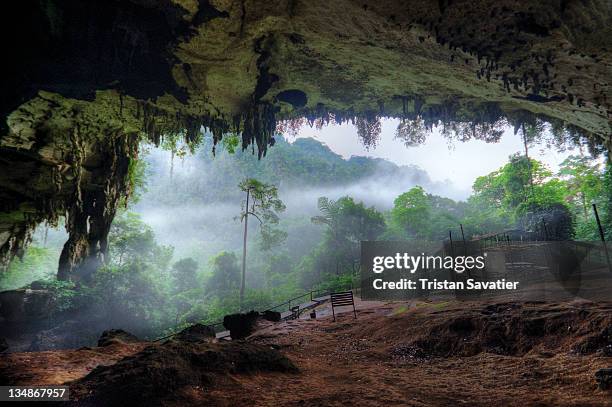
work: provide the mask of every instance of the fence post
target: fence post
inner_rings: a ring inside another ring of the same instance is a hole
[[[452,232],[453,231],[449,230],[449,238],[450,244],[451,256],[454,257],[454,250],[452,236]]]
[[[600,236],[603,246],[607,264],[610,271],[612,272],[612,267],[606,243],[603,228],[601,224],[599,216],[596,205],[594,202],[592,205],[594,212],[599,231]]]
[[[467,250],[466,241],[465,239],[463,226],[460,222],[460,227],[462,238],[464,250],[464,255],[467,256]]]

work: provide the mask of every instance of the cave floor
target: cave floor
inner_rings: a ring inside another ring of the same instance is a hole
[[[556,304],[530,303],[489,303],[481,302],[430,302],[358,303],[357,319],[348,311],[343,312],[335,323],[328,315],[315,320],[303,319],[274,324],[256,332],[248,340],[277,348],[294,362],[300,370],[298,374],[274,373],[233,374],[209,388],[186,386],[164,405],[276,406],[378,406],[382,405],[421,406],[469,405],[474,406],[500,405],[612,406],[612,390],[598,390],[594,377],[595,370],[612,366],[612,358],[605,352],[576,352],[582,343],[603,327],[612,327],[612,303],[576,301]],[[83,376],[98,363],[108,364],[142,349],[145,343],[118,344],[105,348],[15,354],[5,355],[0,362],[4,372],[12,371],[11,384],[58,384]],[[481,326],[485,320],[516,331],[505,331],[513,345],[503,351],[488,345]],[[442,346],[436,341],[436,335],[443,337]],[[476,322],[474,326],[463,323],[468,319]],[[526,322],[545,321],[543,325]]]

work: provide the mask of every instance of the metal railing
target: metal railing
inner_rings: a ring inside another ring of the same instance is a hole
[[[330,295],[330,291],[320,290],[312,290],[299,296],[290,299],[282,303],[273,306],[261,311],[263,313],[267,311],[272,311],[278,308],[283,306],[287,306],[287,310],[291,312],[291,303],[295,304],[296,299],[297,300],[308,296],[311,302],[316,298],[324,297]],[[212,327],[215,331],[215,333],[221,332],[221,330],[217,330],[217,327],[223,327],[223,321],[218,321],[218,322],[203,324],[210,327]],[[180,332],[174,332],[174,333],[152,340],[155,342],[170,338],[178,334]],[[191,324],[192,327],[195,324]]]
[[[284,302],[271,307],[266,309],[261,312],[272,311],[278,308],[286,305],[289,311],[291,309],[291,303],[295,304],[295,300],[309,296],[311,303],[316,298],[330,295],[330,291],[318,290],[312,290],[308,292],[296,297],[294,297]]]

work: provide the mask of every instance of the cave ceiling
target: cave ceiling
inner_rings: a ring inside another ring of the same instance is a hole
[[[107,231],[121,198],[129,193],[129,163],[137,154],[137,144],[143,137],[157,143],[166,135],[180,133],[189,141],[195,141],[203,125],[219,140],[227,132],[241,133],[244,148],[251,145],[261,155],[272,142],[277,120],[299,117],[342,120],[378,117],[423,118],[429,125],[448,122],[489,123],[504,119],[516,127],[533,116],[566,126],[604,149],[611,150],[612,4],[609,0],[512,1],[508,0],[371,1],[333,0],[254,1],[244,0],[90,0],[44,0],[3,3],[4,70],[0,106],[0,253],[7,257],[21,252],[34,225],[66,215],[70,236],[60,260],[67,276],[89,256],[103,262]]]

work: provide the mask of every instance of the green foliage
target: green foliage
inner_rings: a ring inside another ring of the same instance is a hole
[[[283,188],[302,188],[346,185],[376,176],[416,178],[427,179],[427,174],[422,170],[413,166],[398,166],[385,160],[366,157],[351,157],[348,161],[317,140],[306,138],[300,138],[290,143],[282,136],[275,136],[276,143],[273,148],[269,149],[265,158],[261,160],[247,150],[233,150],[226,145],[226,141],[231,144],[232,136],[225,135],[221,144],[217,146],[216,155],[212,155],[212,138],[206,137],[203,144],[196,152],[197,173],[188,175],[163,178],[167,173],[153,162],[150,169],[156,178],[155,183],[151,182],[147,187],[150,195],[160,204],[172,205],[176,203],[195,204],[243,200],[242,190],[236,188],[235,180],[255,178],[264,183],[274,185],[283,185]]]
[[[561,164],[559,174],[564,179],[567,191],[566,199],[569,203],[577,220],[576,235],[576,239],[595,240],[599,239],[594,214],[592,207],[593,203],[599,204],[600,209],[604,214],[608,213],[605,203],[607,185],[605,178],[609,171],[603,172],[601,166],[598,162],[583,156],[570,156]]]
[[[263,250],[269,250],[274,246],[279,244],[287,237],[285,232],[274,227],[279,224],[279,214],[286,209],[284,204],[278,197],[278,190],[276,186],[264,183],[252,178],[247,178],[238,185],[241,191],[247,193],[247,197],[242,204],[242,211],[240,217],[242,222],[246,216],[253,216],[260,222],[260,232],[261,236],[260,245]]]
[[[266,287],[270,289],[272,288],[290,284],[292,279],[291,271],[293,266],[293,262],[292,257],[285,253],[281,253],[277,254],[273,254],[269,257],[269,261],[264,270],[266,281]]]
[[[46,280],[54,277],[57,272],[57,266],[59,258],[59,253],[55,253],[50,249],[38,246],[30,246],[25,252],[22,258],[16,258],[12,260],[6,272],[0,273],[0,290],[7,290],[19,288],[24,286],[35,280]]]
[[[447,238],[450,229],[454,237],[462,223],[467,237],[519,227],[548,234],[550,239],[599,239],[590,203],[597,203],[608,238],[612,238],[612,165],[603,167],[589,158],[570,156],[556,175],[539,162],[517,154],[499,169],[476,179],[471,197],[465,203],[430,194],[423,187],[415,187],[396,197],[392,209],[383,213],[348,196],[335,200],[319,198],[317,216],[278,216],[285,208],[274,185],[305,186],[345,185],[374,175],[396,177],[408,173],[418,177],[423,174],[411,168],[400,168],[384,161],[361,157],[344,160],[319,142],[301,138],[291,144],[279,136],[276,145],[261,162],[247,152],[236,149],[240,139],[225,135],[214,160],[208,148],[201,151],[196,176],[182,180],[177,176],[173,182],[179,183],[171,194],[153,184],[154,202],[173,205],[232,200],[237,203],[249,191],[249,207],[243,203],[240,219],[247,214],[259,219],[261,235],[258,243],[261,249],[250,255],[243,309],[262,310],[315,288],[330,291],[342,290],[358,285],[360,241],[383,239],[419,239],[439,241]],[[106,266],[97,271],[90,285],[77,287],[58,282],[45,282],[47,288],[52,291],[60,312],[90,307],[116,327],[128,327],[139,335],[152,336],[196,322],[213,323],[239,310],[240,264],[233,247],[222,242],[210,245],[194,244],[194,248],[173,264],[173,248],[159,244],[152,229],[135,214],[123,210],[114,220],[109,238],[110,250]],[[16,288],[36,279],[51,279],[57,265],[57,254],[36,245],[27,251],[22,261],[14,261],[0,280],[0,288]],[[409,143],[418,143],[421,124],[405,122],[397,133]],[[129,171],[135,189],[144,189],[145,167],[135,160]],[[375,140],[376,123],[361,123],[370,140]],[[240,229],[222,227],[218,234],[240,235]],[[181,146],[167,139],[168,147],[181,157]],[[524,131],[529,139],[532,130],[528,124]],[[235,179],[246,179],[236,189]],[[468,128],[462,136],[471,137]],[[222,240],[215,234],[215,242]]]
[[[394,207],[391,212],[391,217],[393,224],[403,231],[408,238],[419,239],[423,239],[427,238],[425,231],[431,214],[431,209],[429,200],[423,188],[418,185],[407,192],[402,194],[394,200]]]
[[[174,290],[178,292],[182,292],[190,290],[198,286],[197,278],[198,264],[193,258],[186,258],[178,261],[172,267],[172,273],[174,285]]]
[[[124,211],[117,216],[114,220],[109,233],[110,261],[113,265],[121,267],[131,262],[136,258],[145,263],[152,264],[159,270],[166,270],[174,252],[172,247],[158,245],[152,229],[141,220],[138,214]]]
[[[133,331],[142,334],[146,334],[157,330],[163,325],[165,297],[162,287],[155,279],[150,269],[150,265],[136,259],[121,266],[111,265],[105,266],[97,270],[91,284],[85,288],[87,294],[89,306],[94,306],[102,311],[104,318],[112,326],[130,326]]]
[[[388,239],[410,239],[433,240],[444,240],[448,235],[448,231],[457,227],[466,210],[465,204],[456,202],[451,199],[428,194],[422,187],[417,186],[396,198],[394,202],[394,206],[390,213],[389,227],[385,236]]]
[[[601,218],[604,225],[606,238],[608,242],[612,241],[612,163],[608,157],[602,182],[601,208],[603,212]]]
[[[74,282],[69,281],[51,280],[43,280],[36,282],[40,289],[48,290],[51,293],[52,301],[51,301],[54,305],[52,316],[55,316],[69,310],[76,308],[80,305],[79,302],[81,298],[81,293],[76,289]]]
[[[130,158],[128,169],[128,191],[131,191],[129,196],[131,203],[136,203],[140,200],[142,193],[147,192],[146,173],[146,162],[142,159]],[[126,206],[124,201],[122,206]]]
[[[515,222],[521,227],[535,228],[535,219],[542,218],[542,213],[550,212],[560,215],[557,211],[567,212],[560,207],[567,207],[566,199],[569,194],[567,183],[560,179],[553,177],[552,173],[538,161],[529,159],[522,155],[516,154],[511,156],[508,163],[498,170],[476,179],[473,187],[474,193],[468,202],[473,206],[483,219],[502,219],[500,226],[504,224],[511,228]],[[573,227],[573,221],[563,219],[565,227]],[[569,236],[573,235],[573,231],[566,231],[565,235]],[[562,218],[552,217],[553,220]]]
[[[307,289],[318,284],[323,284],[329,280],[336,280],[342,276],[355,276],[359,270],[360,242],[366,240],[375,240],[385,231],[385,217],[373,207],[366,207],[362,202],[356,203],[351,197],[344,197],[334,201],[322,196],[317,203],[321,214],[312,218],[313,223],[326,226],[324,237],[323,241],[307,256],[298,265],[302,286]]]
[[[473,186],[474,196],[484,203],[497,208],[504,214],[511,214],[517,207],[534,199],[546,199],[546,192],[552,192],[550,188],[542,193],[538,190],[546,186],[548,178],[553,174],[539,162],[533,159],[527,160],[523,155],[515,154],[510,157],[509,163],[498,170],[487,175],[477,178]]]
[[[236,151],[239,145],[240,139],[238,135],[236,134],[228,134],[223,137],[223,145],[226,151],[230,154],[235,154]]]
[[[238,264],[238,258],[234,253],[228,252],[222,252],[212,259],[212,273],[206,283],[206,290],[219,296],[235,296],[237,295],[240,282],[240,270]]]
[[[171,289],[171,281],[168,277],[169,267],[173,252],[171,247],[159,245],[151,228],[140,220],[138,215],[128,212],[123,212],[116,217],[109,234],[109,258],[107,264],[96,271],[91,282],[79,290],[81,306],[92,309],[111,326],[129,326],[132,331],[143,336],[152,336],[170,323],[170,317],[176,302],[168,303],[172,291],[188,289],[196,283],[194,277],[197,266],[192,259],[185,259],[176,263],[173,268],[175,288]]]
[[[335,201],[329,199],[325,197],[321,197],[318,201],[318,207],[322,215],[316,216],[310,220],[314,223],[328,226],[326,233],[327,239],[336,243],[345,241],[353,243],[357,243],[362,240],[375,240],[384,230],[385,225],[383,215],[373,207],[367,207],[361,202],[357,203],[350,197],[343,197]]]

